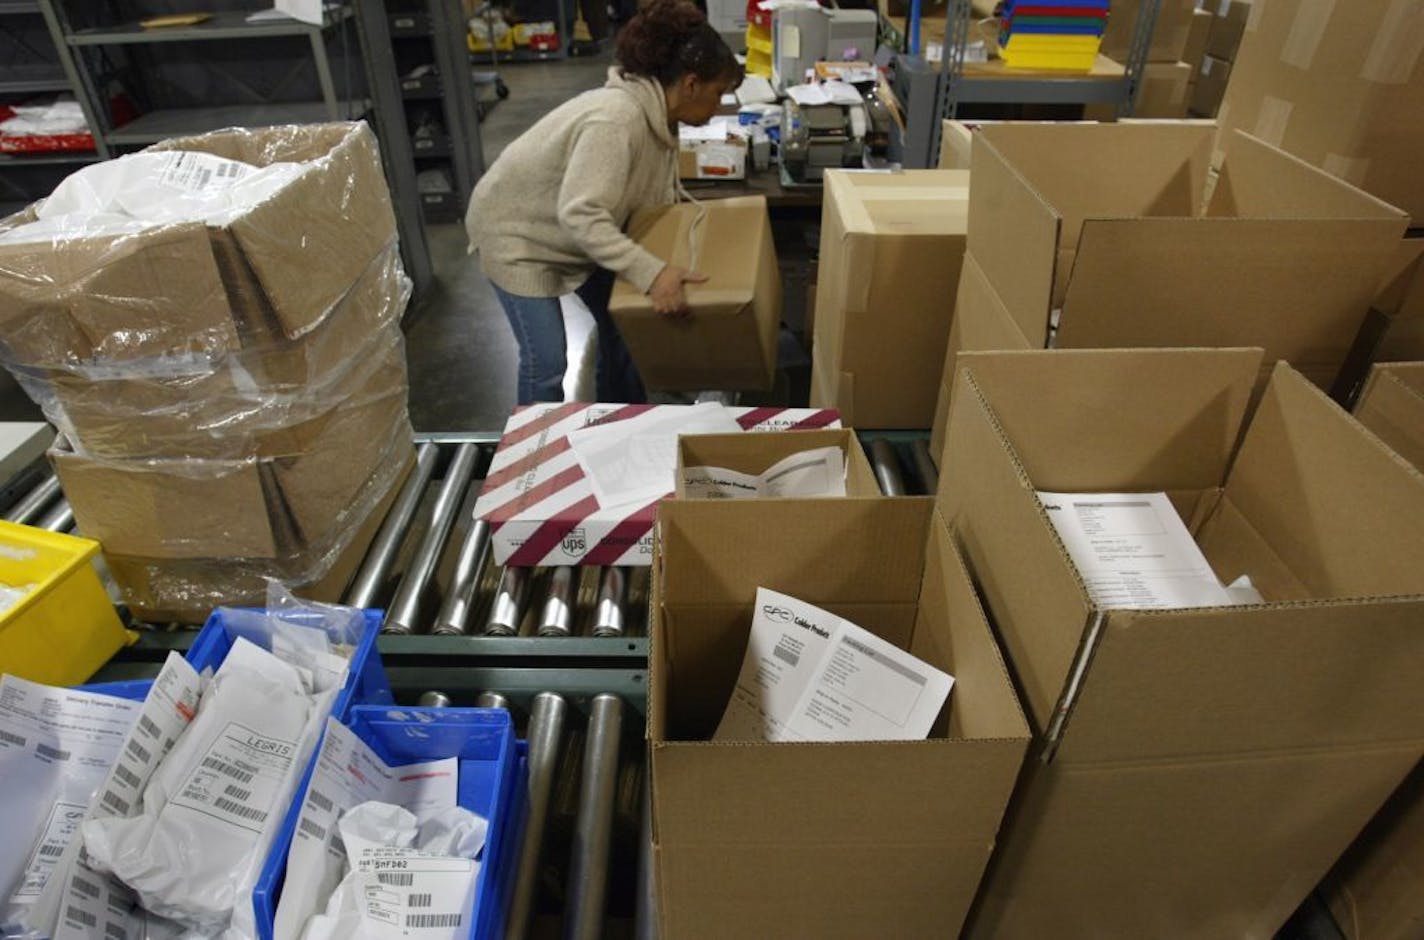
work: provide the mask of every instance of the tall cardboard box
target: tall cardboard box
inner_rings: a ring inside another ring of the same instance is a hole
[[[1424,630],[1424,479],[1287,364],[1278,363],[1254,416],[1246,423],[1262,351],[1228,350],[1112,350],[965,354],[950,414],[940,496],[1029,711],[1036,736],[967,936],[978,938],[1272,937],[1424,753]],[[1034,491],[1081,493],[1166,492],[1223,584],[1247,574],[1266,601],[1254,606],[1139,611],[1097,608]]]
[[[707,283],[685,285],[690,314],[682,318],[657,315],[649,298],[622,280],[616,282],[609,309],[648,389],[672,391],[730,390],[768,390],[774,382],[781,309],[782,289],[765,197],[754,196],[664,207],[635,213],[629,224],[629,235],[655,255],[670,263],[708,276]]]
[[[1205,8],[1214,14],[1207,38],[1206,54],[1223,61],[1230,62],[1235,60],[1254,7],[1251,0],[1206,0]]]
[[[1228,89],[1233,67],[1230,62],[1207,55],[1202,59],[1192,84],[1188,106],[1188,112],[1195,117],[1211,118],[1216,117]]]
[[[1348,940],[1411,940],[1424,934],[1424,764],[1419,765],[1334,868],[1323,887],[1335,920]],[[1360,422],[1414,466],[1424,468],[1424,362],[1382,364],[1374,368],[1353,412]]]
[[[926,428],[932,421],[966,237],[971,174],[963,171],[925,170],[889,175],[831,171],[826,174],[819,258],[811,401],[814,407],[837,408],[848,425],[858,428]]]
[[[1182,59],[1186,49],[1196,8],[1194,0],[1162,0],[1148,50],[1147,62],[1175,62]],[[1108,23],[1102,39],[1101,53],[1121,62],[1127,62],[1142,3],[1138,0],[1116,0],[1111,5]]]
[[[966,349],[990,349],[1261,346],[1269,364],[1285,359],[1324,389],[1335,382],[1396,253],[1408,219],[1399,210],[1249,135],[1237,133],[1209,203],[1203,202],[1215,129],[1209,122],[1106,124],[983,124],[974,132],[968,244],[937,415],[946,415],[956,352]],[[943,422],[937,421],[932,453],[943,450]]]
[[[1211,12],[1203,9],[1195,9],[1189,25],[1187,38],[1181,60],[1194,67],[1199,64],[1206,52],[1213,16]]]
[[[1354,0],[1348,3],[1285,3],[1272,0],[1254,7],[1234,67],[1231,85],[1220,113],[1223,135],[1243,129],[1409,212],[1416,219],[1424,219],[1424,177],[1418,171],[1419,155],[1424,149],[1424,73],[1419,36],[1421,14],[1416,4],[1391,0]]]
[[[958,933],[996,839],[998,825],[1021,764],[1027,730],[1001,659],[943,517],[928,498],[877,499],[672,501],[662,505],[650,612],[649,743],[656,880],[664,936],[677,938],[780,937],[952,937]],[[947,708],[926,741],[852,743],[758,743],[709,741],[733,689],[747,642],[758,586],[778,590],[834,612],[957,677]]]

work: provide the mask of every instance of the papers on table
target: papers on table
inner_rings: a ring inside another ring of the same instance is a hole
[[[1094,603],[1102,608],[1156,609],[1225,606],[1260,602],[1260,597],[1245,578],[1228,588],[1223,587],[1165,493],[1103,494],[1074,494],[1039,492],[1040,501],[1080,574]]]
[[[816,84],[793,85],[787,88],[787,95],[798,104],[804,106],[812,106],[833,104],[846,106],[863,104],[863,97],[854,87],[844,82],[829,81]]]
[[[846,472],[844,455],[840,448],[832,446],[800,452],[783,459],[761,474],[748,474],[724,468],[702,466],[684,468],[683,479],[684,495],[689,498],[712,499],[840,497],[846,494],[845,480]]]
[[[749,642],[737,683],[713,740],[790,741],[842,741],[917,740],[926,738],[952,687],[953,678],[851,622],[791,597],[763,588],[758,590]]]
[[[683,434],[741,433],[742,428],[725,407],[715,402],[673,411],[654,410],[630,419],[606,425],[597,425],[572,432],[568,435],[571,446],[593,490],[601,508],[606,509],[633,503],[647,504],[670,493],[675,486],[678,437]]]

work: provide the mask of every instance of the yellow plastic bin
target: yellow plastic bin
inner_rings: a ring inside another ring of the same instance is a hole
[[[16,604],[0,614],[0,671],[45,684],[67,686],[84,682],[119,649],[134,639],[123,627],[91,561],[101,546],[95,541],[0,521],[0,583],[13,589],[33,586]]]

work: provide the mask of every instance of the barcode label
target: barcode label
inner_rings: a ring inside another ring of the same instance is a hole
[[[2,731],[0,731],[0,743],[11,745],[18,747],[24,747],[27,742],[26,738]]]
[[[462,926],[463,915],[459,913],[449,913],[447,914],[412,914],[406,916],[405,923],[406,928],[449,928]]]
[[[110,922],[106,921],[105,930],[106,936],[118,940],[127,940],[128,935],[127,931],[123,926]]]
[[[131,808],[130,803],[111,791],[106,790],[101,799],[101,804],[126,817],[129,813]]]
[[[156,740],[161,737],[161,729],[146,715],[139,718],[139,728],[146,734]]]
[[[219,796],[214,803],[217,808],[226,811],[239,818],[259,823],[263,822],[267,818],[268,813]]]
[[[115,765],[115,775],[120,781],[128,786],[135,788],[139,788],[142,782],[139,776],[122,764]]]
[[[83,925],[91,929],[97,927],[97,918],[92,914],[80,908],[69,905],[66,912],[66,919]]]
[[[246,801],[250,799],[252,795],[252,790],[243,788],[230,784],[225,786],[225,794],[239,801]]]
[[[377,872],[377,879],[379,884],[401,887],[411,887],[414,883],[414,877],[413,873],[405,872]]]
[[[420,893],[408,895],[407,906],[411,908],[430,908],[433,904],[433,894],[429,893]]]
[[[127,752],[141,763],[146,764],[150,762],[152,757],[151,753],[141,744],[135,739],[130,739],[126,748]]]
[[[305,818],[300,821],[299,830],[319,840],[325,840],[327,837],[327,830],[309,819]]]
[[[43,858],[49,858],[62,856],[65,846],[54,843],[47,843],[40,848],[39,855]]]
[[[319,791],[313,789],[309,793],[309,799],[311,803],[326,812],[331,812],[334,805],[331,799],[326,796]]]
[[[78,893],[91,898],[98,898],[100,894],[100,888],[91,882],[75,874],[71,882],[72,888]]]
[[[217,758],[209,757],[203,760],[202,766],[230,777],[242,783],[251,783],[254,778],[254,774],[243,770]]]
[[[38,744],[36,748],[36,753],[40,756],[59,761],[69,761],[71,754],[69,751],[50,747],[44,744]]]

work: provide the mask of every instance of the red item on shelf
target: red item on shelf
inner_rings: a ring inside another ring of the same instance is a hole
[[[761,0],[748,0],[746,8],[747,19],[749,24],[769,30],[772,26],[773,12],[769,10],[761,10],[758,5]]]

